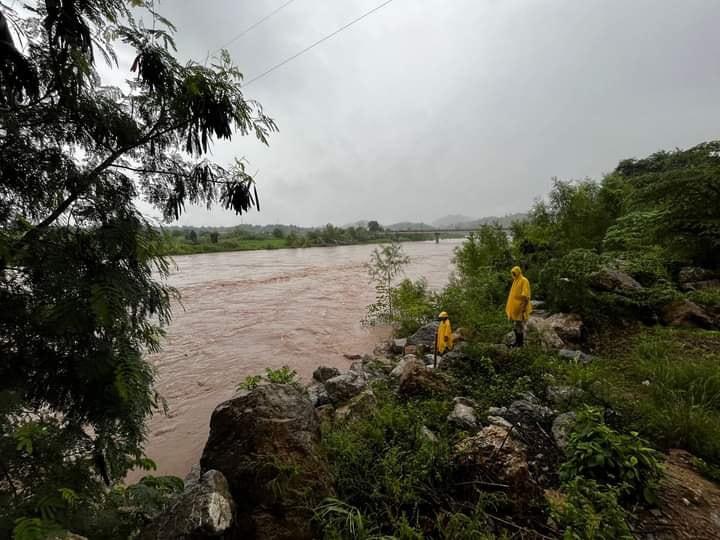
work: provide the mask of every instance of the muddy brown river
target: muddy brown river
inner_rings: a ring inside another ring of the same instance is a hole
[[[389,335],[389,328],[366,328],[361,325],[366,306],[374,300],[374,291],[364,266],[375,246],[362,246],[238,252],[175,257],[177,267],[168,281],[182,294],[182,306],[175,306],[173,322],[169,328],[162,352],[150,357],[158,372],[158,390],[168,403],[169,415],[155,415],[150,423],[150,434],[145,453],[159,464],[156,473],[184,476],[199,459],[208,434],[210,414],[217,405],[231,396],[239,383],[249,375],[264,373],[265,367],[278,368],[286,365],[296,370],[303,379],[308,380],[314,368],[321,364],[345,368],[352,362],[343,355],[370,353],[377,342]],[[411,259],[405,274],[412,278],[425,277],[431,288],[442,288],[452,270],[452,252],[459,240],[442,240],[438,245],[433,242],[404,243],[404,250]],[[131,473],[129,480],[137,480],[142,473]]]

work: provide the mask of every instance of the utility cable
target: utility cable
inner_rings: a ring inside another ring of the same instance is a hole
[[[224,49],[235,42],[240,39],[255,28],[263,23],[275,15],[296,0],[289,0],[254,23],[246,28],[218,49],[216,50]]]
[[[392,2],[394,0],[386,0],[386,1],[377,6],[342,26],[336,30],[320,39],[296,53],[261,73],[243,84],[243,88],[263,78],[279,68],[283,66],[302,55],[324,42],[328,40],[367,17],[378,11]]]

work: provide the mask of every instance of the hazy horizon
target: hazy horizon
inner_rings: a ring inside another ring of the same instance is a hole
[[[550,189],[552,176],[566,179],[599,178],[627,157],[643,157],[661,149],[685,148],[718,137],[720,81],[720,32],[716,32],[720,3],[697,0],[682,2],[639,0],[631,3],[614,0],[483,1],[459,0],[455,2],[396,0],[369,17],[246,88],[247,97],[258,100],[279,125],[280,133],[273,136],[267,149],[248,136],[215,146],[213,158],[224,165],[243,155],[258,178],[262,212],[240,217],[220,209],[188,208],[179,225],[232,226],[241,223],[291,223],[308,227],[373,219],[386,224],[405,221],[431,222],[451,213],[477,217],[524,212]],[[316,0],[297,0],[227,47],[248,80],[376,6],[381,0],[349,0],[327,3]],[[179,57],[199,61],[282,4],[283,0],[195,2],[181,0],[160,3],[158,10],[176,24]],[[102,75],[116,84],[129,74],[130,55],[121,50],[121,72]]]

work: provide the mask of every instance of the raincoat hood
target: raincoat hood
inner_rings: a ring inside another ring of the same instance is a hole
[[[518,266],[514,266],[511,270],[511,274],[513,278],[514,279],[518,279],[516,278],[522,277],[522,269]]]

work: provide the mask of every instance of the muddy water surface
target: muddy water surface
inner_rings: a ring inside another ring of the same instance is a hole
[[[309,379],[314,368],[321,364],[345,368],[351,363],[342,355],[370,353],[377,342],[389,335],[388,328],[364,328],[360,323],[367,305],[373,301],[374,291],[364,266],[375,246],[343,246],[345,247],[222,253],[176,257],[177,268],[169,282],[180,290],[183,306],[176,306],[163,351],[151,358],[158,371],[158,389],[169,405],[169,416],[157,415],[151,421],[147,454],[159,464],[157,474],[185,475],[191,466],[198,461],[208,434],[210,415],[215,406],[232,395],[237,385],[249,375],[263,373],[266,367],[291,366],[304,379]],[[412,278],[425,277],[432,288],[443,287],[452,269],[452,251],[459,241],[444,240],[437,244],[430,242],[405,243],[404,250],[412,258],[405,275]],[[130,480],[137,479],[141,474],[131,474]]]

